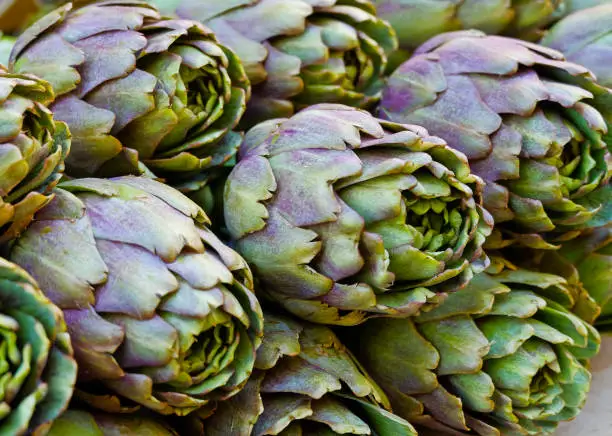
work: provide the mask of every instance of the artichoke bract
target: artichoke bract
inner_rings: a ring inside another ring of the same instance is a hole
[[[257,354],[256,370],[245,388],[233,398],[220,404],[214,415],[204,422],[205,434],[212,436],[226,436],[230,428],[232,435],[247,436],[300,434],[306,436],[343,434],[356,435],[375,435],[416,436],[416,432],[408,422],[390,412],[388,399],[329,328],[301,322],[266,312],[264,341]]]
[[[570,312],[564,305],[567,284],[563,277],[521,269],[504,268],[495,261],[496,269],[477,275],[463,292],[449,296],[444,305],[418,317],[410,319],[376,319],[365,324],[355,333],[359,338],[357,356],[388,395],[395,412],[417,426],[458,435],[465,434],[487,436],[502,435],[535,435],[552,434],[558,423],[576,417],[584,403],[592,381],[587,361],[598,352],[600,337],[592,326]]]
[[[609,221],[611,208],[607,207],[612,160],[603,137],[608,130],[603,115],[591,105],[595,93],[610,95],[611,91],[595,84],[590,72],[584,67],[565,61],[559,52],[545,47],[509,38],[485,35],[475,30],[441,35],[430,40],[419,48],[413,58],[406,62],[391,76],[384,92],[379,115],[396,122],[413,123],[421,125],[467,156],[472,171],[485,181],[484,206],[495,218],[496,231],[487,244],[494,249],[517,243],[535,248],[554,249],[561,242],[577,236],[584,228],[593,227]]]
[[[77,375],[77,369],[70,341],[61,311],[43,295],[34,279],[18,266],[0,258],[0,335],[2,339],[0,363],[1,368],[2,394],[0,401],[0,435],[44,435],[54,420],[58,418],[67,407],[72,396]]]
[[[379,100],[388,54],[397,47],[396,37],[388,23],[378,18],[370,0],[237,0],[228,1],[207,0],[150,0],[165,11],[174,11],[181,17],[201,21],[214,30],[220,41],[235,50],[245,67],[253,88],[253,95],[248,105],[243,124],[247,127],[268,119],[291,116],[297,110],[316,103],[338,103],[365,108]]]
[[[612,88],[612,3],[607,3],[600,6],[579,11],[568,16],[555,25],[540,42],[546,46],[561,51],[571,61],[583,65],[593,71],[599,84],[604,87]],[[608,131],[605,139],[610,149],[612,149],[612,92],[600,92],[593,104],[603,113],[608,125]]]
[[[563,244],[558,253],[572,265],[578,272],[582,286],[598,304],[602,308],[595,325],[601,331],[612,331],[612,223],[607,226],[598,228],[590,231],[573,240]],[[564,268],[569,269],[569,265]]]
[[[79,367],[78,398],[106,411],[128,411],[141,405],[160,413],[182,415],[234,395],[245,383],[252,370],[263,327],[261,310],[252,290],[252,274],[242,258],[226,246],[205,226],[207,218],[197,205],[174,189],[149,178],[128,177],[107,180],[85,179],[63,182],[56,191],[54,200],[36,215],[36,220],[12,246],[10,257],[37,278],[44,293],[63,310]]]
[[[52,190],[61,177],[64,170],[64,162],[70,148],[70,134],[65,124],[55,120],[51,112],[46,106],[54,97],[50,84],[32,75],[10,74],[0,65],[0,117],[2,124],[0,131],[0,244],[18,236],[30,222],[35,212],[48,203],[53,197]]]
[[[495,0],[491,1],[469,0],[374,0],[378,15],[389,22],[396,31],[399,43],[400,52],[394,54],[394,63],[399,64],[399,60],[406,60],[411,52],[428,39],[442,33],[464,29],[478,29],[490,34],[510,34],[519,36],[523,39],[536,39],[543,28],[561,16],[566,8],[563,0],[543,0],[535,1],[513,0]]]
[[[261,293],[298,316],[319,323],[347,325],[356,324],[371,316],[409,316],[440,302],[445,294],[461,288],[477,272],[485,268],[488,260],[481,247],[493,224],[490,216],[480,205],[481,180],[470,173],[466,158],[420,127],[396,124],[377,119],[364,111],[341,105],[323,104],[309,107],[288,119],[269,120],[254,127],[247,134],[239,152],[239,161],[227,179],[224,196],[225,223],[238,251],[245,257],[262,283]]]
[[[136,435],[159,436],[179,436],[176,432],[158,419],[130,414],[112,414],[93,412],[75,409],[70,409],[63,414],[60,418],[55,421],[47,436],[66,436],[70,435],[87,436],[100,436],[111,435],[124,436]]]
[[[568,60],[583,65],[593,71],[597,79],[598,83],[609,88],[612,87],[612,4],[608,3],[600,6],[579,11],[565,18],[555,25],[551,29],[542,40],[542,44],[562,52]]]
[[[156,8],[141,1],[117,0],[100,2],[74,10],[66,5],[48,14],[26,30],[17,41],[11,55],[11,71],[37,74],[50,82],[58,98],[50,106],[57,118],[67,123],[73,133],[73,149],[67,161],[67,174],[73,177],[99,176],[103,177],[145,173],[151,173],[173,184],[179,184],[198,176],[204,171],[221,165],[233,157],[241,139],[240,134],[232,130],[243,114],[250,91],[248,80],[239,61],[231,50],[219,44],[211,30],[196,22],[162,18]]]

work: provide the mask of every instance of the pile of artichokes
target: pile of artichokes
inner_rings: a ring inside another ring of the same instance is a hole
[[[467,0],[0,0],[0,435],[230,435],[474,435],[485,436],[546,435],[581,413],[591,386],[590,362],[599,353],[602,334],[612,331],[612,4],[605,0],[479,1]]]

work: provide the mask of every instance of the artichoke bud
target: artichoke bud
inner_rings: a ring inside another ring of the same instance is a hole
[[[612,158],[605,141],[607,129],[606,120],[612,113],[608,106],[600,105],[601,99],[612,96],[610,92],[594,82],[594,77],[585,67],[565,61],[561,53],[545,47],[505,37],[488,36],[475,30],[440,35],[429,40],[418,49],[413,57],[396,70],[383,93],[379,116],[397,122],[418,124],[448,141],[449,145],[465,154],[474,173],[485,181],[484,206],[494,217],[496,228],[486,248],[498,249],[514,244],[540,249],[557,249],[561,243],[577,236],[585,229],[602,225],[612,218],[612,208],[608,207],[610,192],[609,180],[612,173]]]
[[[502,267],[477,275],[462,292],[450,295],[443,305],[417,317],[399,320],[379,319],[366,322],[357,333],[361,341],[356,345],[357,356],[389,396],[394,411],[417,427],[455,434],[516,434],[537,435],[552,434],[559,422],[573,419],[584,405],[590,387],[591,375],[588,369],[588,360],[598,353],[600,340],[596,330],[565,307],[567,281],[560,276],[517,268]],[[501,267],[502,262],[491,262],[497,267]]]
[[[25,271],[13,263],[0,258],[0,363],[2,387],[0,394],[0,434],[13,435],[40,435],[45,434],[53,422],[63,413],[72,397],[77,375],[77,368],[62,312],[42,293],[36,281]]]
[[[407,436],[416,436],[416,432],[408,422],[390,412],[389,402],[386,396],[329,328],[300,322],[287,317],[265,313],[264,340],[257,354],[256,370],[244,390],[233,398],[220,404],[215,414],[202,423],[208,436],[226,436],[228,427],[232,429],[232,434],[253,436],[295,434],[313,435],[328,434],[368,435],[373,434]]]
[[[0,245],[16,237],[25,229],[32,219],[33,215],[53,198],[52,190],[62,176],[64,169],[64,162],[70,149],[71,135],[64,123],[56,120],[47,106],[55,97],[49,83],[29,74],[15,74],[7,72],[5,68],[0,65],[0,117],[2,121],[2,129],[0,133]]]
[[[99,2],[73,9],[71,3],[59,8],[40,19],[20,36],[11,55],[10,66],[12,71],[38,74],[51,83],[57,97],[50,107],[58,119],[67,123],[73,134],[73,152],[67,161],[67,174],[73,177],[99,176],[103,177],[142,174],[163,179],[171,184],[179,185],[223,165],[233,157],[241,140],[241,135],[233,130],[244,112],[250,93],[250,84],[243,68],[233,51],[219,43],[211,30],[194,21],[165,18],[152,6],[143,1],[114,0]]]
[[[261,310],[252,290],[252,274],[242,258],[218,239],[206,226],[207,218],[199,207],[174,189],[153,180],[128,176],[109,180],[85,179],[63,182],[55,192],[55,199],[36,216],[36,220],[11,249],[11,258],[40,280],[43,292],[63,310],[79,366],[79,381],[77,397],[93,406],[110,412],[125,411],[144,406],[163,414],[185,415],[196,409],[230,397],[243,387],[252,370],[263,327]]]
[[[225,187],[225,222],[237,248],[252,265],[263,286],[261,293],[300,317],[319,323],[347,325],[356,324],[371,316],[409,316],[437,305],[447,293],[458,290],[489,263],[482,246],[493,225],[491,217],[481,206],[482,181],[471,173],[466,158],[420,127],[395,124],[376,119],[364,111],[345,106],[327,104],[310,107],[288,119],[273,120],[259,124],[246,134],[237,165],[230,174]]]
[[[371,0],[330,0],[320,1],[298,0],[259,0],[244,2],[221,2],[217,0],[150,0],[166,12],[174,12],[180,17],[200,21],[215,31],[221,42],[236,51],[242,62],[253,86],[253,95],[242,123],[246,128],[268,119],[291,116],[295,111],[317,103],[339,103],[362,108],[371,107],[379,100],[388,55],[398,46],[395,33],[387,22],[377,17]]]

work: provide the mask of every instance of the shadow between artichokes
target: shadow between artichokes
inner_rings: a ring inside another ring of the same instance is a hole
[[[476,435],[484,436],[552,434],[560,421],[573,419],[583,406],[590,387],[591,376],[588,369],[588,360],[598,353],[600,338],[596,330],[565,307],[568,284],[562,277],[523,269],[514,269],[511,264],[497,259],[488,273],[478,274],[462,292],[450,295],[443,305],[425,314],[409,319],[378,319],[369,321],[350,335],[360,341],[355,343],[358,358],[389,396],[394,411],[415,425],[435,434]]]
[[[53,197],[51,191],[62,176],[64,169],[64,161],[70,149],[70,134],[65,124],[55,120],[51,112],[46,106],[53,100],[54,96],[50,84],[34,76],[26,74],[10,74],[0,65],[0,117],[3,122],[0,131],[0,244],[5,243],[20,234],[30,222],[35,212],[47,204]]]
[[[261,282],[260,294],[282,305],[297,316],[319,323],[347,325],[357,324],[372,316],[409,316],[438,304],[446,293],[458,290],[470,280],[474,271],[485,269],[488,260],[481,247],[493,224],[490,216],[480,205],[481,180],[470,172],[465,156],[449,147],[439,138],[430,136],[421,127],[396,124],[377,119],[364,111],[341,105],[314,105],[287,119],[272,120],[260,124],[249,131],[239,152],[239,162],[229,175],[224,194],[225,223],[238,251],[247,259]]]
[[[208,0],[148,0],[167,13],[176,12],[178,16],[203,22],[215,32],[221,42],[234,50],[243,63],[253,88],[253,95],[249,103],[242,125],[249,128],[258,122],[280,117],[288,117],[298,110],[317,103],[339,103],[362,108],[370,107],[379,100],[388,56],[397,46],[395,34],[389,24],[376,16],[375,8],[370,0],[232,0],[228,1]]]
[[[70,341],[61,311],[43,295],[34,279],[17,265],[0,258],[0,335],[2,339],[0,347],[0,381],[2,386],[0,398],[0,435],[45,435],[52,423],[67,407],[72,396],[77,375],[77,369]]]
[[[226,246],[206,226],[207,218],[197,205],[172,188],[147,178],[125,177],[108,180],[82,179],[62,183],[51,203],[37,214],[36,219],[25,233],[13,244],[10,256],[38,280],[44,293],[63,310],[79,366],[79,381],[76,398],[109,412],[128,412],[142,405],[162,414],[185,415],[199,408],[214,407],[215,402],[235,395],[245,384],[253,368],[256,349],[260,346],[263,324],[261,309],[252,291],[252,277],[248,266],[240,256]]]
[[[224,436],[296,435],[313,436],[346,434],[355,435],[375,435],[416,436],[416,432],[408,422],[390,412],[390,405],[385,395],[329,328],[302,322],[270,313],[265,313],[265,331],[263,343],[257,353],[256,370],[245,388],[233,398],[220,404],[214,415],[203,422],[204,434],[212,436]]]
[[[233,157],[241,139],[240,134],[232,131],[243,114],[251,89],[241,63],[231,50],[219,44],[211,30],[193,21],[163,18],[155,8],[141,0],[108,0],[72,10],[70,4],[61,7],[40,19],[20,36],[11,55],[10,70],[36,74],[51,83],[58,98],[49,106],[57,118],[67,123],[73,135],[73,149],[67,161],[67,174],[73,177],[100,176],[104,177],[146,173],[166,179],[168,183],[179,185],[200,176],[202,172],[222,165]]]
[[[612,114],[612,105],[603,114],[591,106],[602,98],[612,98],[612,91],[596,84],[591,73],[584,67],[565,61],[561,53],[545,47],[514,39],[486,35],[476,30],[444,34],[433,38],[420,47],[412,58],[396,70],[384,91],[379,113],[381,117],[397,122],[414,123],[421,125],[467,156],[472,171],[486,182],[484,193],[484,206],[495,218],[496,230],[487,243],[488,248],[497,249],[515,243],[539,249],[557,249],[560,243],[577,236],[585,228],[602,225],[611,219],[612,208],[608,207],[610,194],[609,180],[612,173],[612,160],[604,139],[608,128],[604,119]]]

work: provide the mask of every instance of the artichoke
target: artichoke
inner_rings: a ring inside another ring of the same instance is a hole
[[[214,30],[220,41],[235,50],[243,63],[253,87],[253,96],[247,109],[243,125],[248,126],[272,118],[289,117],[297,110],[316,103],[338,103],[364,108],[369,107],[379,99],[388,55],[398,46],[395,35],[388,23],[376,17],[375,9],[370,0],[149,0],[166,12],[175,11],[181,17],[201,21]]]
[[[490,34],[508,34],[517,35],[524,39],[537,39],[542,29],[553,21],[561,16],[565,9],[564,0],[496,0],[490,1],[470,0],[374,0],[378,15],[389,22],[396,31],[399,42],[400,51],[393,55],[394,67],[406,59],[413,50],[430,38],[445,32],[466,29],[478,29]]]
[[[495,217],[496,231],[487,243],[490,248],[499,248],[516,243],[534,248],[551,249],[558,248],[558,243],[575,237],[584,229],[610,220],[612,208],[603,207],[608,201],[612,159],[602,138],[608,128],[602,114],[590,105],[594,93],[610,95],[611,91],[593,83],[591,74],[586,68],[563,60],[561,53],[545,47],[509,38],[485,35],[477,30],[445,34],[435,37],[419,48],[414,57],[405,63],[392,75],[384,92],[380,110],[381,117],[397,122],[419,124],[467,156],[473,172],[485,180],[484,207]]]
[[[344,434],[357,435],[371,435],[416,436],[416,432],[409,423],[389,412],[388,399],[334,334],[331,330],[326,327],[300,323],[284,317],[266,313],[264,341],[257,354],[256,370],[244,390],[231,399],[220,404],[214,415],[204,422],[206,436],[224,436],[230,434],[234,436],[287,435],[291,434],[308,436]]]
[[[288,119],[269,120],[248,131],[239,153],[239,161],[227,179],[224,196],[225,223],[237,249],[251,265],[262,284],[261,293],[300,317],[318,323],[352,325],[372,316],[408,316],[439,303],[445,294],[459,289],[477,272],[485,268],[488,260],[481,247],[492,228],[491,216],[479,205],[482,180],[471,174],[465,157],[419,127],[396,124],[376,119],[366,112],[342,105],[323,104],[309,107]]]
[[[593,327],[573,314],[564,306],[567,282],[560,276],[501,266],[501,262],[494,262],[496,267],[489,273],[478,274],[463,292],[449,296],[444,305],[413,319],[375,319],[351,334],[359,339],[357,356],[389,396],[395,412],[417,426],[457,435],[538,435],[551,434],[559,422],[574,418],[584,404],[590,385],[591,376],[587,368],[588,359],[598,352],[600,336]]]
[[[17,236],[30,222],[34,213],[50,201],[53,196],[51,191],[61,177],[64,169],[64,161],[70,148],[70,134],[65,124],[54,119],[52,113],[44,106],[55,98],[48,83],[34,76],[19,74],[10,74],[0,65],[0,118],[2,122],[0,133],[0,244]]]
[[[55,421],[47,436],[64,436],[68,435],[89,436],[130,436],[135,435],[158,436],[178,436],[178,433],[159,420],[149,417],[144,417],[131,415],[111,414],[85,411],[85,410],[70,409]]]
[[[0,359],[2,391],[0,397],[0,435],[44,435],[53,421],[65,410],[72,395],[77,375],[77,370],[69,338],[61,311],[43,295],[34,279],[18,266],[0,258],[0,303],[2,310],[0,317],[0,333],[2,340],[0,347]]]
[[[582,286],[601,307],[601,311],[595,325],[601,330],[611,330],[612,324],[612,223],[607,226],[597,228],[563,245],[559,251],[559,255],[572,265],[579,274]],[[568,270],[572,267],[561,262],[557,262]]]
[[[71,11],[71,5],[66,5],[43,17],[20,36],[11,55],[11,69],[15,72],[32,72],[51,82],[58,98],[50,106],[56,117],[69,125],[73,135],[72,153],[66,162],[68,175],[75,177],[97,175],[105,177],[132,174],[151,173],[173,184],[181,185],[201,176],[202,172],[219,166],[233,157],[241,139],[240,134],[232,131],[243,113],[250,90],[244,69],[232,51],[219,44],[211,30],[196,22],[162,18],[157,10],[146,2],[133,0],[116,0],[100,2]]]
[[[183,415],[233,395],[242,388],[252,370],[263,327],[261,309],[253,294],[251,273],[243,259],[225,245],[205,226],[207,218],[198,206],[174,189],[153,180],[128,176],[109,180],[83,179],[61,183],[51,203],[37,214],[35,221],[12,246],[11,257],[38,280],[44,293],[63,310],[79,367],[78,398],[106,411],[129,411],[141,405],[163,414]]]

